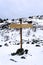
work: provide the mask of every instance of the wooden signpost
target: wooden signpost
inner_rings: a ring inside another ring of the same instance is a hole
[[[16,24],[12,23],[8,26],[11,28],[20,28],[20,48],[22,48],[22,28],[30,28],[28,27],[32,28],[32,24],[22,24],[22,20],[20,20],[20,24]]]
[[[22,48],[22,28],[20,28],[20,48]],[[22,21],[20,21],[20,24],[22,24]]]
[[[32,28],[32,24],[16,24],[12,23],[8,26],[11,28],[30,28],[28,27]]]

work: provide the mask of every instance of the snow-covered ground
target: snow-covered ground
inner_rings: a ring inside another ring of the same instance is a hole
[[[24,43],[22,45],[24,49],[28,49],[28,54],[23,53],[25,54],[20,56],[19,55],[11,56],[11,53],[16,52],[17,49],[20,48],[20,31],[16,29],[3,29],[1,30],[0,28],[0,45],[2,45],[2,47],[0,47],[0,65],[43,65],[43,30],[39,28],[35,29],[37,30],[35,32],[33,28],[30,29],[30,28],[26,29],[23,29],[22,32],[22,41],[23,39],[22,43]],[[20,58],[23,57],[24,55],[25,59]],[[12,58],[13,60],[14,61],[11,60]],[[38,45],[40,46],[35,46]],[[40,22],[39,21],[39,23],[40,23]],[[33,42],[33,40],[34,40],[34,41]],[[33,43],[35,44],[32,44]],[[6,44],[8,45],[5,45]]]

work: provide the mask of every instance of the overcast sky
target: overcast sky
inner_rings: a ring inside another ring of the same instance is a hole
[[[0,0],[0,18],[15,18],[24,17],[28,17],[30,15],[43,15],[43,0]]]

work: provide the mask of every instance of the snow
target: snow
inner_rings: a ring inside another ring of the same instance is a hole
[[[27,58],[25,59],[21,59],[21,56],[17,56],[17,55],[12,57],[10,54],[11,52],[15,52],[15,50],[18,50],[16,49],[20,47],[16,45],[17,46],[12,46],[14,45],[7,47],[7,48],[3,46],[0,50],[1,54],[0,52],[0,64],[3,65],[15,65],[13,64],[17,65],[21,64],[22,65],[26,64],[29,65],[27,64],[32,65],[43,65],[43,47],[40,47],[38,48],[33,45],[29,44],[30,45],[23,45],[24,50],[26,48],[28,48],[29,52],[28,52],[30,55],[27,54],[26,56],[25,54],[23,55]],[[11,58],[17,61],[17,62],[10,61]],[[33,56],[30,56],[31,55]]]
[[[38,25],[43,25],[43,19],[38,20],[40,19],[32,19],[32,21],[38,23]]]
[[[24,49],[28,49],[28,54],[23,53],[25,54],[20,56],[19,55],[11,56],[11,53],[16,52],[17,49],[20,48],[20,44],[18,45],[16,44],[20,43],[20,31],[15,29],[9,29],[11,30],[7,29],[0,30],[0,45],[2,45],[2,47],[0,47],[0,65],[43,65],[43,34],[43,30],[42,30],[39,28],[38,27],[34,33],[34,30],[29,28],[30,29],[23,29],[22,32],[22,41],[23,39],[22,43],[24,43],[22,45]],[[35,44],[32,44],[32,40],[34,40],[32,39],[39,40],[39,42],[37,42],[38,45],[39,43],[40,47],[36,47],[36,42]],[[21,58],[23,56],[27,59],[21,59]],[[7,46],[3,45],[6,43],[9,45]],[[16,62],[10,60],[10,59],[14,59]],[[29,44],[26,43],[29,41]],[[42,41],[40,41],[41,39]],[[10,43],[9,44],[9,42],[10,42]]]

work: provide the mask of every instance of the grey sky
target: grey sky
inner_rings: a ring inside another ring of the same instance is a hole
[[[43,15],[43,0],[0,0],[0,18],[15,18],[24,17],[28,17],[30,15]]]

